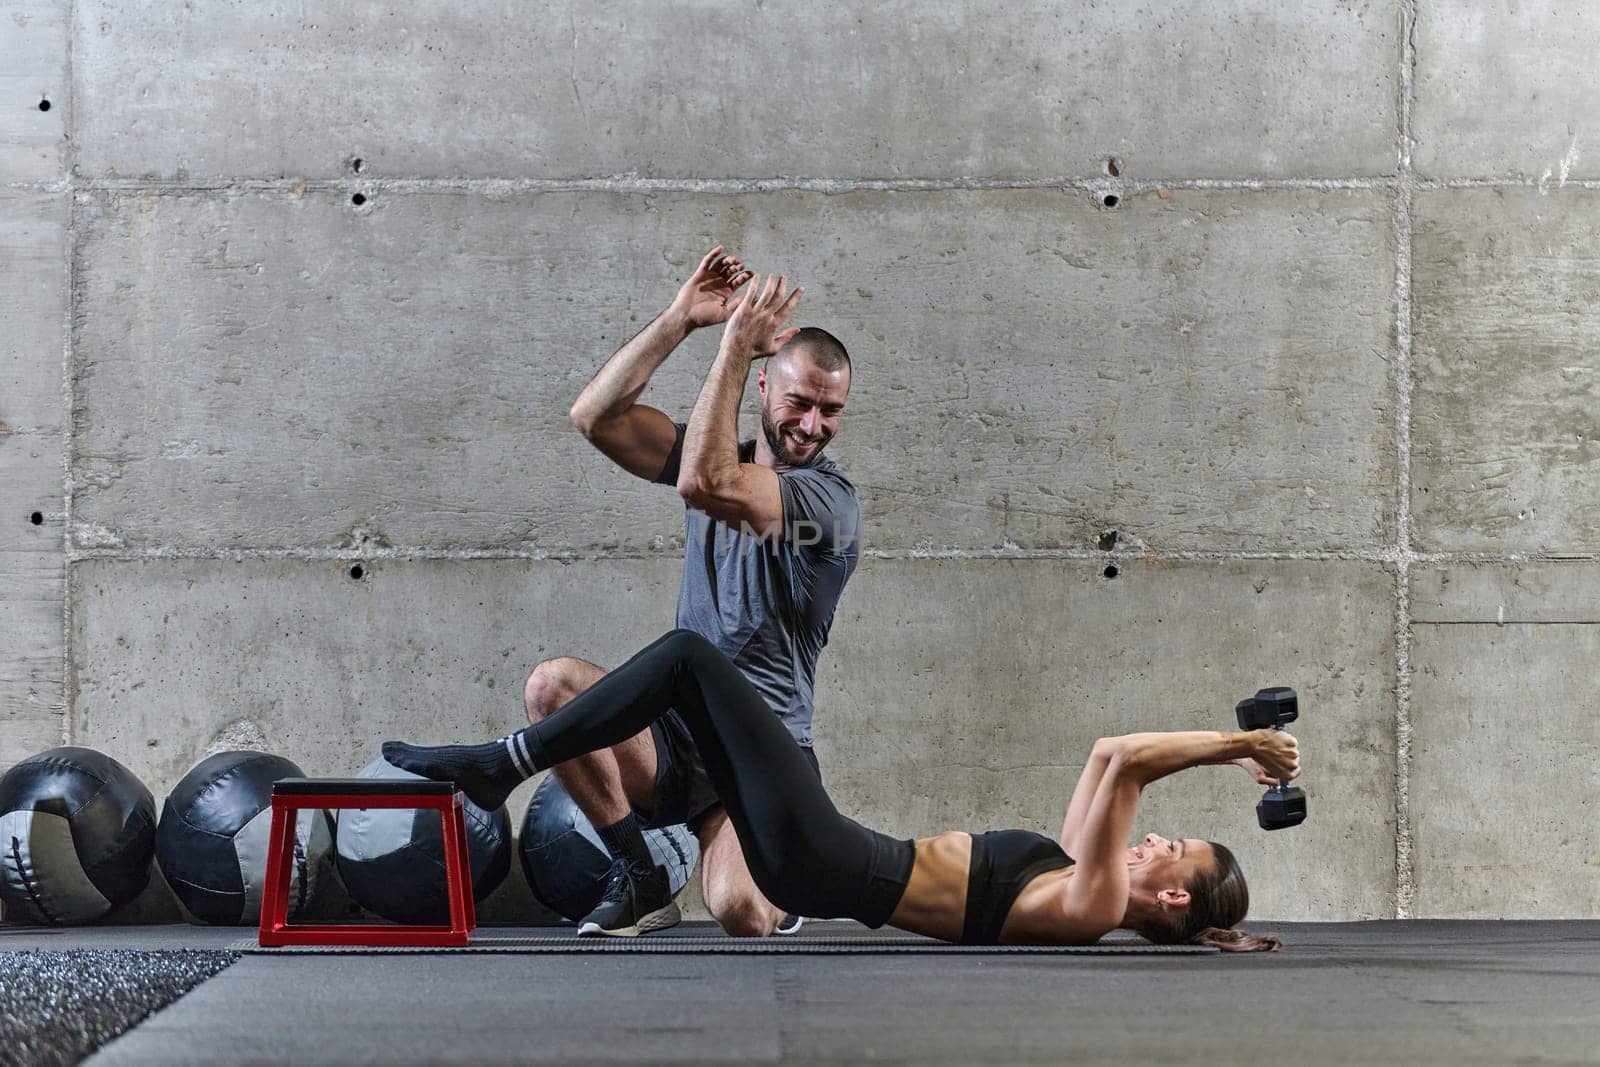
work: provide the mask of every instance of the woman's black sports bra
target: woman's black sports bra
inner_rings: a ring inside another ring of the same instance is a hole
[[[1012,905],[1025,886],[1041,873],[1073,866],[1074,862],[1055,841],[1040,834],[1022,830],[1000,830],[973,835],[965,918],[961,945],[990,945],[999,943],[999,935]]]

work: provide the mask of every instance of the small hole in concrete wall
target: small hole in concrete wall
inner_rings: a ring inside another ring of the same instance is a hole
[[[44,517],[41,511],[33,511],[29,517],[30,524],[37,526],[43,524]]]
[[[354,158],[351,165],[354,173],[359,173],[362,171],[364,164],[364,160],[360,158]]]
[[[41,99],[38,105],[38,109],[42,112],[48,112],[52,106],[50,99]]]
[[[1103,569],[1102,574],[1104,578],[1111,579],[1117,578],[1120,572],[1116,564],[1109,564]]]
[[[1102,551],[1110,551],[1114,548],[1118,541],[1119,535],[1115,529],[1102,532],[1097,541],[1098,548]]]
[[[1115,157],[1108,157],[1105,163],[1105,170],[1107,174],[1112,177],[1119,177],[1121,173],[1121,161]]]
[[[348,573],[350,578],[354,580],[361,580],[365,574],[365,569],[360,563],[350,566]]]
[[[1120,202],[1120,197],[1115,194],[1107,194],[1102,197],[1102,204],[1107,208],[1116,208]]]
[[[351,198],[351,203],[358,207],[364,205],[367,201],[367,197],[362,193],[357,192]]]

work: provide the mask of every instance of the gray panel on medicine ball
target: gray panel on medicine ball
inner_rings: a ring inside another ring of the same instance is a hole
[[[291,918],[313,912],[334,876],[333,845],[333,821],[328,812],[321,809],[303,809],[297,813],[289,889],[288,914]],[[239,873],[244,883],[244,903],[240,921],[249,924],[258,922],[261,904],[264,894],[266,861],[270,843],[271,807],[258,814],[233,837]]]
[[[392,921],[413,924],[441,924],[449,921],[440,813],[434,810],[384,809],[346,809],[339,812],[335,836],[338,872],[350,897],[368,911]],[[511,826],[504,806],[490,813],[464,798],[463,806],[474,898],[481,901],[504,880],[511,863]],[[389,779],[421,779],[419,775],[398,768],[379,757],[358,772],[359,777]]]
[[[0,870],[0,896],[11,913],[53,923],[88,923],[133,900],[148,884],[155,837],[155,803],[148,789],[124,766],[101,752],[65,745],[26,759],[0,777],[0,817],[5,819],[0,845],[9,857]],[[32,812],[55,819],[29,817]]]
[[[111,911],[112,903],[97,888],[84,871],[76,853],[71,826],[65,817],[42,809],[10,811],[0,816],[0,842],[6,851],[0,869],[8,920],[64,925],[92,922]]]

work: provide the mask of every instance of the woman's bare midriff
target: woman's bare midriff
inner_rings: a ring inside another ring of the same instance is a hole
[[[959,831],[949,831],[915,841],[915,861],[906,889],[889,921],[894,927],[958,943],[963,932],[972,845],[971,834]]]

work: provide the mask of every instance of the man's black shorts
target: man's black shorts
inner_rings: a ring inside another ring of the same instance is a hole
[[[722,805],[708,777],[699,753],[685,724],[676,711],[671,711],[651,725],[657,763],[654,809],[638,813],[647,828],[668,826],[685,823],[697,834],[707,815]],[[820,782],[820,766],[812,747],[801,746]]]

